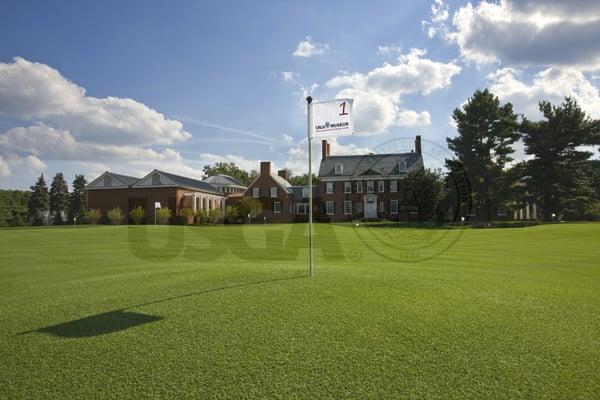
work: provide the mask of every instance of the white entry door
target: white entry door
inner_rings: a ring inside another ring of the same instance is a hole
[[[365,204],[364,205],[364,211],[365,209],[364,217],[367,219],[376,219],[377,217],[377,197],[373,195],[367,195],[364,200]]]

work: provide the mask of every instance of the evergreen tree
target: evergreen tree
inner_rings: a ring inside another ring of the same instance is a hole
[[[567,97],[561,105],[555,106],[546,101],[539,102],[539,107],[544,119],[535,123],[526,119],[522,123],[523,138],[526,153],[535,157],[528,161],[526,169],[529,177],[529,189],[542,212],[544,220],[551,221],[553,213],[568,218],[580,218],[594,198],[594,190],[591,176],[586,175],[586,165],[592,153],[581,150],[579,146],[600,144],[600,121],[588,119],[574,99]]]
[[[87,193],[85,189],[87,182],[83,175],[76,175],[72,185],[73,187],[72,193],[70,195],[68,210],[68,218],[70,223],[72,223],[75,216],[80,222],[84,219],[87,208]]]
[[[31,194],[28,203],[28,212],[32,225],[44,225],[44,212],[48,211],[49,207],[49,198],[48,189],[43,174],[38,179],[35,185],[31,187]]]
[[[67,184],[62,173],[58,172],[54,177],[51,184],[49,194],[49,209],[52,220],[55,225],[60,225],[64,223],[62,213],[67,211],[69,203],[69,193]]]
[[[473,203],[477,217],[487,226],[492,219],[495,211],[504,200],[503,195],[506,190],[504,186],[505,180],[503,171],[506,164],[513,160],[510,156],[514,151],[511,145],[519,138],[517,117],[510,102],[501,106],[498,98],[487,89],[483,91],[477,90],[462,108],[456,108],[453,113],[453,118],[457,125],[458,136],[454,138],[447,138],[448,148],[454,152],[455,158],[451,160],[446,160],[446,166],[451,171],[465,171],[470,181]]]
[[[402,205],[406,206],[413,207],[417,210],[419,221],[435,221],[441,211],[441,205],[444,194],[444,182],[441,176],[428,169],[419,169],[408,172],[400,184],[400,188],[399,192]]]

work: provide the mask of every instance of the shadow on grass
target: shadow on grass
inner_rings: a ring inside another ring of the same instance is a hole
[[[119,309],[111,311],[34,330],[19,333],[18,335],[23,335],[31,333],[42,333],[65,338],[87,338],[122,331],[137,326],[165,319],[163,317]],[[276,282],[309,277],[309,275],[298,276],[279,278],[225,286],[193,292],[139,304],[127,308],[130,309],[137,308],[181,299],[199,295],[231,289],[240,288]]]

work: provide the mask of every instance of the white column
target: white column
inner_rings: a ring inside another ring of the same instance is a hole
[[[526,205],[525,213],[526,211],[526,219],[529,220],[530,218],[530,207],[528,202]]]
[[[193,204],[192,209],[194,213],[196,213],[197,199],[197,195],[195,192],[193,195]]]

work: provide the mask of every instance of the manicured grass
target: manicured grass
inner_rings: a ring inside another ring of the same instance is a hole
[[[186,227],[147,227],[29,228],[0,230],[0,398],[14,399],[55,398],[263,398],[450,399],[514,398],[600,399],[600,224],[566,224],[512,229],[418,230],[371,226],[317,225],[316,276],[306,277],[305,225]],[[170,240],[167,250],[159,248]]]

